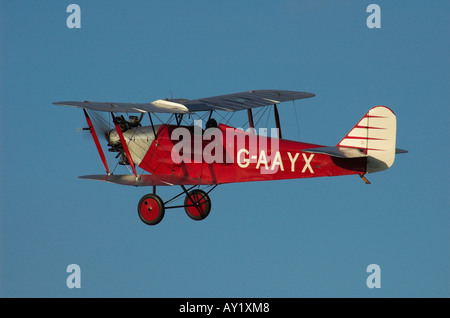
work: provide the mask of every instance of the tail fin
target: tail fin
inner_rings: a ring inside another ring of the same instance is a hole
[[[375,106],[366,113],[365,115],[341,141],[337,145],[338,148],[356,148],[363,152],[367,155],[367,161],[366,172],[369,173],[385,170],[392,166],[395,158],[396,148],[396,116],[390,109],[384,106]]]

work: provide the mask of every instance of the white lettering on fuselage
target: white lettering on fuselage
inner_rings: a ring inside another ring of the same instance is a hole
[[[237,163],[240,168],[249,168],[250,162],[254,162],[256,159],[256,164],[255,169],[264,169],[272,171],[276,171],[279,169],[284,172],[284,167],[281,154],[278,150],[274,153],[272,160],[268,160],[267,156],[264,150],[261,150],[258,156],[254,156],[254,155],[249,158],[249,150],[242,148],[237,153]],[[302,153],[304,164],[301,173],[305,173],[307,170],[311,173],[314,173],[311,163],[314,156],[314,154],[308,154]],[[291,172],[295,172],[295,164],[298,158],[300,153],[296,153],[294,155],[287,151],[287,156],[291,164]]]
[[[305,164],[301,172],[304,173],[308,168],[311,173],[315,173],[314,172],[310,164],[313,157],[314,157],[314,153],[313,155],[312,153],[308,159],[305,153],[302,153],[303,159],[305,160]]]

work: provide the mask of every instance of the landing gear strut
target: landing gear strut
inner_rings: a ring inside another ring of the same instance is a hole
[[[198,221],[205,219],[209,214],[211,210],[211,201],[208,194],[218,185],[216,185],[207,192],[200,189],[191,190],[196,186],[187,189],[183,186],[181,186],[184,191],[165,202],[156,194],[154,188],[154,193],[144,195],[138,203],[138,215],[143,222],[148,225],[156,225],[163,219],[166,209],[179,208],[183,207],[187,215],[192,219]],[[185,196],[184,205],[170,206],[166,205],[183,194],[187,195]]]

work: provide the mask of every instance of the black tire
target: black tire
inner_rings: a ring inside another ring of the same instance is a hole
[[[189,192],[189,196],[187,195],[184,202],[184,208],[187,215],[192,219],[198,221],[205,219],[209,214],[211,210],[211,201],[208,195],[204,190],[196,189]]]
[[[148,225],[155,225],[159,223],[163,218],[165,213],[165,209],[164,204],[161,198],[155,194],[145,194],[140,200],[138,206],[138,214],[142,222]]]

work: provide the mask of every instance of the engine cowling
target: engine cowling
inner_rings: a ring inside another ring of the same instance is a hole
[[[154,131],[158,131],[161,125],[155,125],[154,128],[151,126],[140,126],[129,128],[122,132],[125,140],[129,149],[132,160],[135,165],[139,165],[150,147],[152,143],[155,139]],[[108,137],[108,144],[110,152],[119,152],[118,156],[122,155],[119,164],[125,165],[129,164],[127,159],[124,153],[123,147],[116,129],[114,129],[109,132]]]

